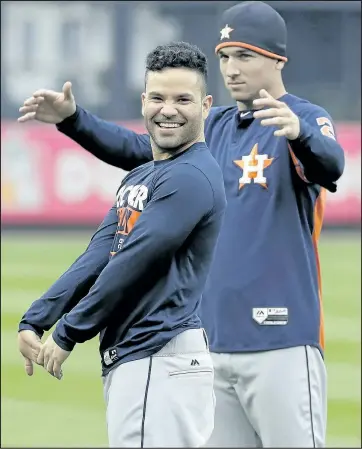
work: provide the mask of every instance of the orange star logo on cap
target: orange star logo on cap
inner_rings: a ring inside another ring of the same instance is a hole
[[[234,30],[228,26],[228,24],[226,24],[226,26],[220,31],[221,35],[220,41],[221,40],[226,38],[229,39],[230,37],[230,33]]]

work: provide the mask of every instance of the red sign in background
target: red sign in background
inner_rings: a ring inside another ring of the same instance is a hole
[[[126,172],[108,165],[96,159],[51,126],[38,124],[20,125],[14,122],[1,124],[1,224],[58,224],[97,225],[113,203],[115,193]],[[337,129],[338,138],[345,151],[346,163],[345,172],[338,184],[338,191],[334,194],[328,194],[324,224],[339,225],[359,224],[361,220],[361,124],[338,124]],[[143,132],[142,124],[136,122],[125,124],[137,132]]]

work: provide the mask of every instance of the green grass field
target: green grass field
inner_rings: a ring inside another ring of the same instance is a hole
[[[97,339],[77,347],[64,366],[64,378],[60,383],[37,366],[33,377],[27,377],[24,371],[22,359],[17,350],[17,325],[23,313],[33,300],[37,299],[83,250],[90,235],[86,233],[68,235],[24,233],[15,236],[4,233],[2,237],[1,264],[1,390],[1,447],[103,447],[107,446],[104,405],[97,346]],[[326,359],[329,377],[328,428],[328,446],[351,447],[361,447],[361,260],[360,235],[323,234],[320,244],[326,318],[326,338],[327,342]]]

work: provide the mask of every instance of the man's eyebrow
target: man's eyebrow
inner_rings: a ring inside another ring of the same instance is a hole
[[[178,93],[174,95],[178,98],[185,97],[190,98],[194,98],[194,95],[190,93],[186,93],[187,92],[183,93]],[[158,96],[163,97],[161,96],[163,95],[156,91],[152,91],[147,93],[148,96]]]
[[[243,49],[239,49],[235,52],[238,54],[251,53],[252,51],[248,49],[245,49],[241,48]]]
[[[192,98],[195,96],[189,93],[181,93],[176,96],[178,97],[183,97]]]
[[[240,48],[241,49],[235,50],[234,55],[238,55],[237,56],[244,54],[251,54],[253,53],[252,50]],[[221,50],[219,51],[219,55],[227,56],[231,56],[230,55],[226,53]]]

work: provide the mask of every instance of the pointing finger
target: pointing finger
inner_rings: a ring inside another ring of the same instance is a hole
[[[286,117],[272,117],[274,118],[264,119],[259,123],[263,126],[284,126],[289,124],[290,123],[290,119]]]
[[[19,108],[19,112],[24,113],[32,112],[36,112],[38,108],[39,105],[35,104],[28,106],[23,106]]]
[[[51,357],[47,360],[49,361],[45,364],[44,362],[44,366],[47,371],[52,375],[54,376],[54,370],[53,365],[54,367],[54,361],[52,357]]]
[[[25,357],[24,356],[25,362],[25,370],[28,376],[32,376],[33,374],[33,364],[31,360]]]
[[[33,93],[33,97],[36,98],[42,97],[45,99],[43,100],[48,100],[52,101],[56,100],[59,94],[59,92],[57,92],[50,90],[42,89]]]
[[[24,106],[38,105],[44,101],[44,97],[40,97],[42,96],[38,97],[35,97],[37,98],[32,97],[24,101]]]
[[[276,108],[280,108],[284,107],[284,103],[280,102],[280,101],[273,98],[267,98],[263,97],[265,98],[259,98],[254,100],[253,102],[254,106],[262,108],[263,107]]]
[[[282,137],[287,135],[292,132],[291,126],[290,128],[289,126],[281,129],[277,130],[274,132],[274,136],[278,137]]]
[[[61,368],[61,366],[58,361],[55,360],[54,362],[53,369],[54,376],[59,380],[61,380],[63,375]]]
[[[280,108],[273,107],[275,108],[270,108],[262,110],[255,111],[253,115],[255,119],[262,118],[271,117],[282,116],[286,116],[289,114],[289,110]]]
[[[22,123],[35,119],[36,113],[37,112],[30,112],[19,118],[16,120],[20,123]]]
[[[45,89],[42,89],[38,90],[33,93],[33,97],[45,97],[47,94],[47,90]]]
[[[46,348],[47,347],[43,346],[40,351],[36,361],[38,365],[44,366],[44,353]]]

